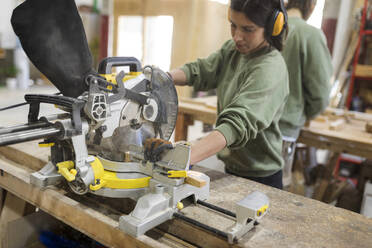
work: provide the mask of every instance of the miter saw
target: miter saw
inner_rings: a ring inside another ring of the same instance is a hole
[[[209,177],[201,173],[194,175],[193,179],[203,183],[196,185],[189,182],[190,145],[185,142],[168,144],[167,149],[154,160],[150,159],[144,146],[147,140],[157,138],[165,141],[169,140],[175,126],[178,107],[177,94],[173,83],[168,74],[157,68],[149,66],[143,68],[137,59],[130,57],[113,57],[104,59],[100,64],[97,72],[91,69],[92,61],[84,33],[82,23],[73,0],[27,0],[14,10],[12,18],[12,25],[30,59],[40,71],[44,73],[60,91],[62,95],[25,95],[26,103],[30,105],[27,125],[0,129],[0,145],[6,145],[43,138],[40,146],[51,148],[50,161],[39,171],[31,174],[31,183],[43,187],[66,181],[74,193],[79,194],[91,193],[107,197],[134,199],[137,203],[133,211],[128,215],[120,216],[119,227],[129,234],[137,236],[175,216],[181,218],[194,224],[198,224],[179,213],[184,199],[191,197],[195,202],[236,218],[236,224],[227,232],[211,230],[228,238],[232,242],[246,233],[265,213],[268,206],[268,198],[257,191],[238,203],[236,214],[204,202],[209,196]],[[52,116],[39,117],[40,104],[53,104],[63,112]],[[120,67],[128,67],[128,72],[113,73],[114,69]]]

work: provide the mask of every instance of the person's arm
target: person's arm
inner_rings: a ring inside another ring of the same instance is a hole
[[[187,79],[186,75],[184,71],[180,69],[175,69],[171,71],[170,70],[169,74],[171,77],[175,85],[182,86],[187,85]]]
[[[223,149],[227,145],[226,140],[224,136],[218,131],[214,130],[209,134],[191,145],[191,153],[190,164],[193,165],[217,153]]]
[[[305,113],[308,120],[312,119],[325,110],[329,103],[330,87],[331,89],[330,79],[332,75],[332,68],[331,57],[323,34],[318,32],[318,35],[313,35],[307,44],[305,56],[303,58],[303,81],[305,104]]]

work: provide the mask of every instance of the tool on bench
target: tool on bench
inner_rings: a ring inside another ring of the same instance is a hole
[[[150,229],[174,217],[179,217],[183,199],[192,197],[195,203],[203,204],[209,197],[209,177],[201,172],[195,179],[204,182],[195,186],[189,178],[192,173],[188,173],[190,165],[190,145],[182,142],[173,144],[153,159],[145,153],[144,142],[152,137],[168,141],[176,124],[178,105],[178,98],[174,84],[167,74],[158,68],[147,66],[143,68],[138,60],[132,57],[112,57],[104,59],[99,65],[97,73],[91,69],[92,60],[85,36],[82,24],[74,0],[26,0],[14,10],[12,18],[13,27],[20,40],[25,51],[32,62],[61,91],[62,95],[45,95],[31,94],[25,95],[26,102],[29,106],[28,123],[20,126],[0,129],[0,146],[40,139],[44,139],[39,146],[51,148],[50,161],[39,171],[31,174],[31,183],[43,187],[54,185],[66,181],[73,192],[80,194],[90,193],[106,197],[119,198],[131,198],[138,202],[130,214],[121,216],[119,220],[119,228],[135,237],[141,235]],[[254,193],[237,204],[236,225],[224,233],[230,242],[246,233],[265,212],[268,206],[268,198],[260,193]],[[54,104],[62,113],[49,116],[39,117],[40,104]],[[115,74],[112,70],[123,66],[129,67],[129,73],[122,72]]]

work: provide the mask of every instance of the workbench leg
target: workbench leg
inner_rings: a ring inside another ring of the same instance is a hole
[[[341,153],[334,153],[330,158],[328,163],[327,164],[325,172],[322,177],[317,181],[320,181],[316,183],[316,187],[314,192],[313,199],[315,199],[321,201],[323,200],[323,197],[326,190],[331,181],[333,176],[333,172],[338,161],[340,154]]]
[[[188,126],[194,124],[194,120],[193,119],[190,115],[182,113],[178,113],[178,114],[175,131],[175,142],[180,141],[182,140],[187,141],[188,131]]]
[[[289,192],[300,195],[304,196],[305,194],[305,175],[304,177],[305,171],[305,165],[304,165],[307,161],[303,158],[307,156],[305,156],[306,147],[298,147],[295,152],[293,166],[292,178],[292,182],[289,187]]]
[[[0,187],[0,215],[1,213],[1,212],[3,208],[6,194],[6,190]]]
[[[9,192],[7,192],[5,202],[3,208],[1,212],[0,221],[0,241],[1,239],[0,246],[1,248],[5,248],[8,247],[7,226],[8,222],[15,220],[31,213],[35,212],[35,207],[32,205],[14,195]]]

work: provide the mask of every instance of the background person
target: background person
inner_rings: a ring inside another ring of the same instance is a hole
[[[316,0],[289,0],[287,6],[289,29],[286,45],[282,52],[283,56],[288,68],[290,93],[281,118],[279,122],[284,141],[283,144],[283,155],[285,162],[285,166],[283,172],[283,183],[285,187],[289,186],[291,182],[291,173],[295,148],[295,143],[305,122],[314,118],[323,111],[329,105],[330,81],[332,70],[331,57],[327,46],[326,39],[322,31],[306,23],[306,21],[312,13],[316,4]]]

